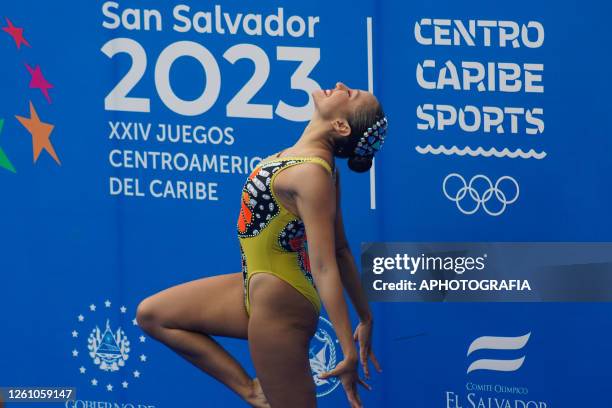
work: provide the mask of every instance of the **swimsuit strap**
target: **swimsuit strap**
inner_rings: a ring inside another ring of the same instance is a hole
[[[321,164],[330,174],[335,175],[335,169],[332,170],[331,166],[326,160],[320,157],[316,156],[288,156],[280,157],[278,156],[282,151],[267,159],[261,161],[260,164],[266,162],[270,162],[290,160],[303,160],[311,162],[315,162]]]
[[[302,158],[308,160],[306,161],[315,162],[320,164],[331,174],[333,174],[333,171],[331,167],[327,161],[320,157],[316,156],[303,156],[299,158]]]

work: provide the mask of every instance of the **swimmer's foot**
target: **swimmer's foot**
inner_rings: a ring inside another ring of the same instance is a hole
[[[271,408],[264,394],[258,378],[254,377],[252,383],[252,389],[250,395],[245,398],[245,401],[250,404],[251,407],[258,408]]]

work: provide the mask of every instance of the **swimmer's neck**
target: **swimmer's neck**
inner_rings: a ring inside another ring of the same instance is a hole
[[[328,122],[313,118],[308,124],[299,138],[294,145],[287,149],[293,152],[302,152],[314,155],[321,154],[332,156],[334,146],[333,135],[333,128]]]

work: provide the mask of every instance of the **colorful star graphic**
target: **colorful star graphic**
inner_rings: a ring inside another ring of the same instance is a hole
[[[16,171],[12,164],[0,146],[0,167],[4,168],[14,173],[16,173]],[[0,134],[2,131],[3,126],[4,122],[4,119],[0,119]]]
[[[14,40],[19,50],[22,43],[29,47],[31,47],[23,35],[23,28],[19,28],[14,26],[10,20],[6,16],[5,18],[9,26],[5,27],[2,27],[2,30],[8,33]]]
[[[49,103],[51,103],[51,100],[49,96],[48,89],[53,88],[53,85],[46,80],[43,75],[41,71],[40,66],[37,65],[34,69],[26,63],[25,65],[30,74],[31,74],[32,78],[29,85],[30,88],[36,88],[40,89]]]
[[[50,135],[55,125],[41,122],[31,101],[30,102],[30,118],[15,115],[20,123],[31,133],[32,137],[34,160],[35,164],[42,150],[45,149],[54,159],[60,166],[61,164],[50,140]]]
[[[30,118],[26,117],[15,115],[16,119],[28,130],[32,138],[33,162],[36,163],[43,149],[49,153],[58,165],[62,165],[50,139],[50,136],[55,126],[40,120],[32,102],[30,100]],[[31,66],[25,62],[25,66],[31,76],[29,87],[32,89],[39,89],[46,99],[48,103],[51,103],[51,98],[48,90],[55,87],[45,78],[39,65]],[[21,27],[16,27],[8,17],[5,17],[7,26],[0,28],[11,36],[15,43],[18,50],[20,50],[22,43],[31,48],[31,46],[24,36],[24,29]],[[0,167],[16,173],[16,170],[0,146]],[[0,134],[5,120],[0,118]]]

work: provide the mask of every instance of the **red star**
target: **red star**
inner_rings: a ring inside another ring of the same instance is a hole
[[[30,118],[15,115],[20,123],[29,131],[32,136],[34,161],[35,163],[43,149],[49,153],[57,163],[61,165],[60,161],[50,141],[50,135],[55,125],[41,122],[35,109],[31,101],[30,102]]]
[[[8,27],[2,27],[2,29],[10,35],[14,40],[19,50],[22,43],[30,47],[31,47],[23,35],[23,28],[19,28],[14,26],[10,20],[6,16],[5,18],[8,24]]]
[[[44,77],[38,64],[33,70],[26,62],[26,67],[29,72],[32,76],[29,86],[31,88],[36,88],[40,89],[49,103],[51,103],[51,100],[49,96],[48,89],[53,88],[53,85],[48,82]]]

